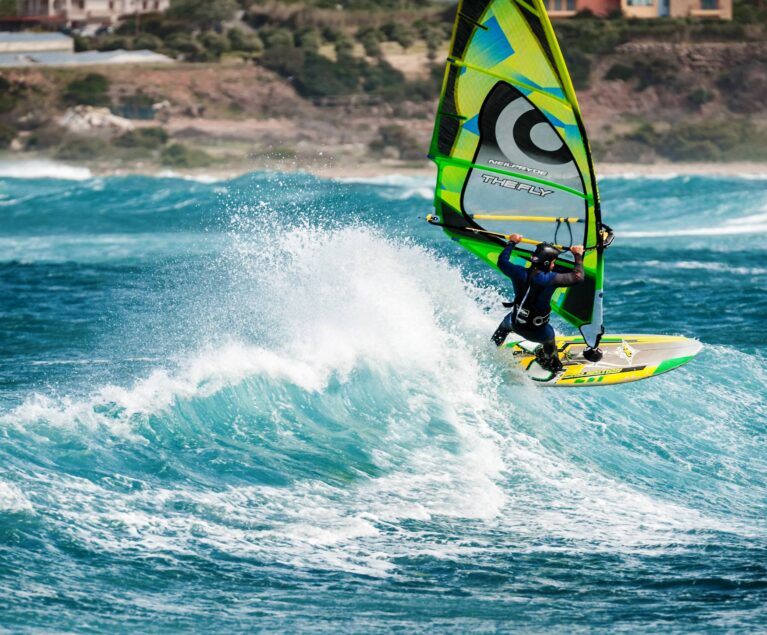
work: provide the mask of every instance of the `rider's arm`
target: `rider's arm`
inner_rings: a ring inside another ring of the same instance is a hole
[[[514,266],[511,262],[511,258],[513,250],[516,244],[515,242],[509,242],[500,255],[497,262],[499,269],[506,275],[510,277],[513,275],[513,268]]]
[[[511,264],[511,259],[514,248],[521,238],[518,234],[513,234],[508,238],[510,239],[506,246],[499,256],[497,263],[499,269],[506,275],[513,278],[515,265]]]
[[[584,274],[582,248],[581,249],[573,248],[574,262],[574,268],[572,272],[566,273],[557,273],[553,278],[550,284],[557,287],[565,287],[577,285],[584,280]]]

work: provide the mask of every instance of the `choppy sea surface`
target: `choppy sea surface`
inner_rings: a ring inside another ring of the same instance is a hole
[[[491,347],[488,337],[502,316],[509,285],[422,220],[431,207],[429,179],[322,180],[311,176],[257,173],[233,180],[126,177],[94,178],[85,170],[0,176],[0,630],[11,632],[426,632],[765,632],[767,617],[767,180],[758,178],[618,177],[601,180],[605,219],[618,233],[607,260],[606,315],[607,332],[685,334],[706,344],[696,362],[661,377],[623,387],[548,391],[524,382]]]

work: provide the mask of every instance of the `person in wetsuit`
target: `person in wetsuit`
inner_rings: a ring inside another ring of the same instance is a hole
[[[547,243],[539,244],[531,258],[530,268],[510,263],[514,247],[523,238],[518,234],[513,234],[498,260],[498,268],[512,280],[515,292],[515,298],[512,312],[507,315],[491,338],[499,348],[512,331],[527,340],[543,344],[536,351],[536,358],[541,367],[552,372],[558,372],[563,369],[557,353],[555,331],[549,322],[551,310],[550,303],[553,294],[557,288],[577,285],[584,279],[583,260],[583,246],[574,246],[569,249],[574,256],[574,270],[569,273],[554,273],[555,259],[562,253],[552,245]]]

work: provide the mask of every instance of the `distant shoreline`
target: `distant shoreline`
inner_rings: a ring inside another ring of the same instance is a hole
[[[42,157],[20,160],[17,155],[0,156],[0,177],[27,178],[64,178],[85,179],[93,177],[130,176],[128,175],[217,181],[233,179],[254,172],[307,173],[320,178],[343,180],[350,179],[372,179],[398,176],[431,178],[436,176],[436,167],[428,163],[420,165],[390,161],[375,163],[351,164],[345,162],[298,162],[284,161],[239,163],[227,166],[219,164],[203,168],[169,168],[146,164],[126,167],[101,163],[81,163],[59,162]],[[729,163],[656,163],[652,164],[606,163],[597,164],[596,168],[598,177],[637,177],[672,178],[682,176],[712,176],[755,178],[767,177],[767,162],[733,162]]]

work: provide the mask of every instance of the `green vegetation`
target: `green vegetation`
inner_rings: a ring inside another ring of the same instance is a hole
[[[254,33],[250,33],[238,28],[233,28],[228,31],[227,36],[229,40],[230,51],[256,54],[260,54],[264,48],[264,44],[260,37]]]
[[[115,139],[114,144],[119,147],[130,148],[143,148],[149,150],[153,150],[158,149],[167,143],[169,138],[167,132],[162,128],[156,126],[151,128],[139,128],[128,132]]]
[[[345,10],[366,12],[375,11],[388,11],[405,10],[429,7],[433,4],[431,0],[304,0],[301,2],[285,2],[285,4],[300,4],[321,9],[329,9],[336,10],[339,5]],[[257,2],[251,4],[261,4]]]
[[[402,126],[394,124],[380,126],[378,133],[378,137],[371,142],[370,149],[377,154],[386,154],[387,150],[392,152],[396,158],[406,160],[423,159],[426,154],[426,149],[421,146],[418,142],[409,135],[406,129]]]
[[[108,151],[108,146],[106,142],[100,138],[86,137],[70,137],[63,143],[56,148],[54,152],[54,157],[61,160],[76,161],[91,161],[103,156]]]
[[[96,73],[92,73],[80,78],[73,80],[67,85],[62,97],[62,101],[65,106],[86,105],[102,107],[111,105],[110,98],[108,93],[109,87],[109,81],[107,77]]]
[[[715,161],[738,160],[767,160],[767,131],[758,128],[747,120],[731,120],[709,121],[676,125],[667,130],[656,129],[652,124],[643,124],[634,132],[626,136],[625,140],[637,142],[649,147],[665,158],[674,161]]]
[[[14,128],[8,125],[0,123],[0,149],[8,148],[13,140],[16,136],[17,132]]]
[[[704,105],[712,100],[713,98],[712,94],[705,88],[696,88],[687,95],[687,102],[693,110],[699,110]]]
[[[26,141],[26,149],[36,151],[51,149],[55,148],[62,143],[66,135],[64,130],[58,126],[53,124],[47,124],[33,131]]]
[[[12,16],[16,15],[17,10],[17,6],[16,0],[0,0],[0,16]]]
[[[353,57],[345,47],[337,48],[338,61],[333,61],[315,52],[280,43],[266,50],[261,60],[262,65],[289,79],[302,96],[310,98],[339,97],[366,94],[390,101],[433,99],[439,89],[439,83],[433,79],[422,81],[408,81],[402,73],[381,58],[372,64],[363,59]]]
[[[212,158],[205,152],[201,150],[191,148],[179,143],[175,143],[163,148],[161,155],[161,160],[162,164],[170,167],[183,168],[194,168],[205,167],[211,164]]]
[[[578,90],[589,88],[591,73],[591,57],[583,52],[576,50],[565,52],[565,60],[573,82],[573,86]]]
[[[636,81],[636,90],[641,92],[651,86],[658,85],[669,85],[678,84],[682,69],[678,61],[667,55],[652,53],[623,62],[619,62],[610,67],[605,76],[607,80]]]
[[[17,89],[15,84],[0,76],[0,115],[10,113],[17,107],[19,100],[17,93]]]
[[[223,22],[231,19],[238,8],[238,4],[233,0],[172,0],[170,8],[167,12],[167,16],[172,19],[187,23],[199,29],[216,29]]]
[[[767,26],[767,4],[762,0],[735,0],[733,4],[733,18],[736,23],[752,26],[755,25]]]

